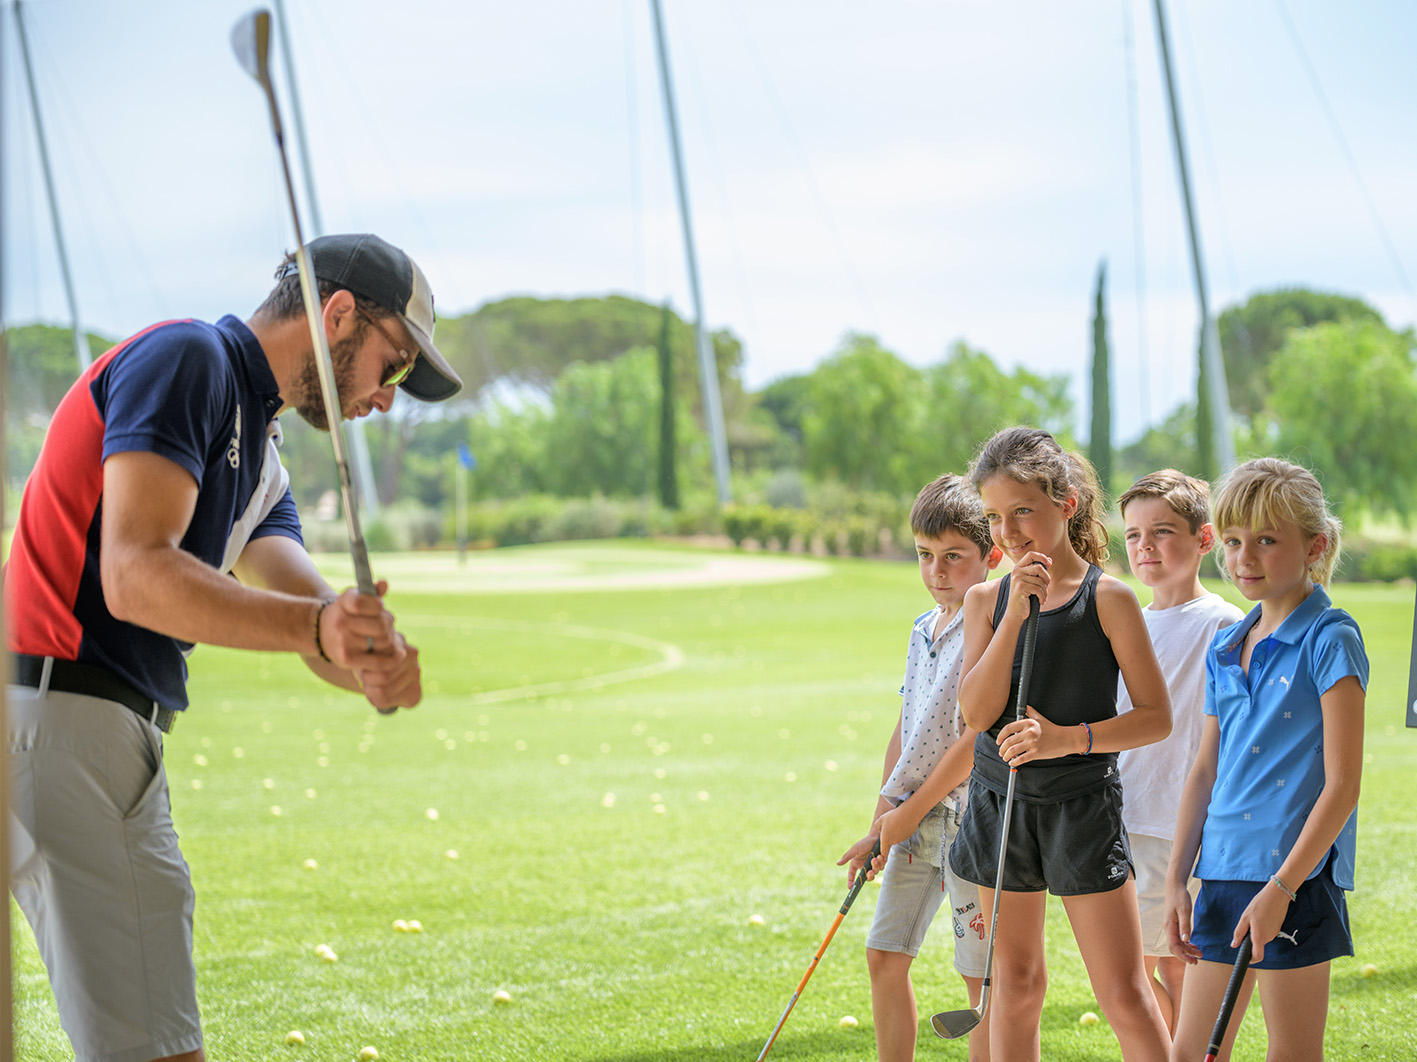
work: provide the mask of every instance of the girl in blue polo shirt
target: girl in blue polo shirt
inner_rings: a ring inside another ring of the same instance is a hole
[[[1250,935],[1254,959],[1221,1058],[1227,1057],[1249,992],[1258,985],[1272,1058],[1321,1058],[1332,958],[1354,955],[1344,892],[1352,889],[1368,663],[1358,626],[1346,612],[1332,606],[1325,590],[1339,554],[1340,524],[1327,510],[1320,485],[1311,473],[1285,461],[1267,458],[1246,462],[1224,477],[1214,497],[1215,526],[1220,529],[1226,575],[1256,607],[1239,623],[1218,632],[1208,652],[1205,732],[1181,802],[1168,883],[1168,928],[1172,949],[1188,966],[1172,1058],[1200,1058],[1205,1048],[1241,941]],[[1202,885],[1193,910],[1185,886],[1193,865]]]

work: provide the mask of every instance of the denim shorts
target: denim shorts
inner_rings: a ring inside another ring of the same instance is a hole
[[[1049,891],[1058,896],[1086,895],[1111,891],[1124,885],[1132,869],[1130,849],[1121,814],[1123,790],[1117,781],[1097,791],[1053,803],[1013,802],[1002,889],[1014,892]],[[949,865],[960,878],[988,888],[995,888],[1005,798],[971,778],[968,802],[958,833],[949,851]]]
[[[890,848],[867,941],[868,949],[918,955],[929,927],[947,895],[951,906],[955,969],[965,977],[981,977],[985,975],[984,962],[987,945],[987,918],[980,908],[978,887],[962,880],[941,864],[943,852],[954,838],[959,822],[959,813],[941,803],[928,814],[912,837]]]
[[[1251,964],[1254,969],[1296,969],[1322,964],[1338,957],[1355,955],[1344,891],[1333,882],[1331,866],[1326,864],[1322,871],[1299,886],[1278,935],[1265,945],[1265,960]],[[1204,880],[1194,908],[1191,943],[1201,949],[1203,960],[1232,965],[1238,951],[1229,945],[1239,918],[1252,899],[1268,882]]]

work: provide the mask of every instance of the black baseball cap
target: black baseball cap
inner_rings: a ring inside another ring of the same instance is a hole
[[[432,292],[424,273],[405,252],[373,234],[340,234],[315,238],[305,246],[315,277],[370,300],[398,316],[420,349],[420,355],[400,388],[419,400],[430,402],[446,401],[462,389],[461,379],[433,343],[435,317]],[[293,259],[279,274],[280,279],[295,274],[298,267]]]

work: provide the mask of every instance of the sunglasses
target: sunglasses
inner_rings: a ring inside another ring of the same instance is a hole
[[[409,354],[403,348],[376,319],[360,308],[359,315],[373,326],[398,354],[402,360],[387,370],[379,385],[381,389],[397,386],[406,380],[412,372],[418,353]]]

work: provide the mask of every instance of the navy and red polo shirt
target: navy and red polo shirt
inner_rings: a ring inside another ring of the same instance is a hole
[[[103,355],[76,381],[57,408],[24,493],[5,573],[7,647],[14,652],[93,664],[109,669],[146,696],[169,708],[185,709],[188,643],[115,619],[106,606],[100,578],[103,461],[120,452],[153,452],[177,463],[199,484],[196,506],[180,547],[216,568],[221,566],[228,538],[260,483],[269,426],[281,404],[277,384],[255,335],[237,317],[227,315],[214,325],[193,320],[164,323],[137,334]],[[250,538],[279,534],[301,541],[299,518],[288,489]]]

